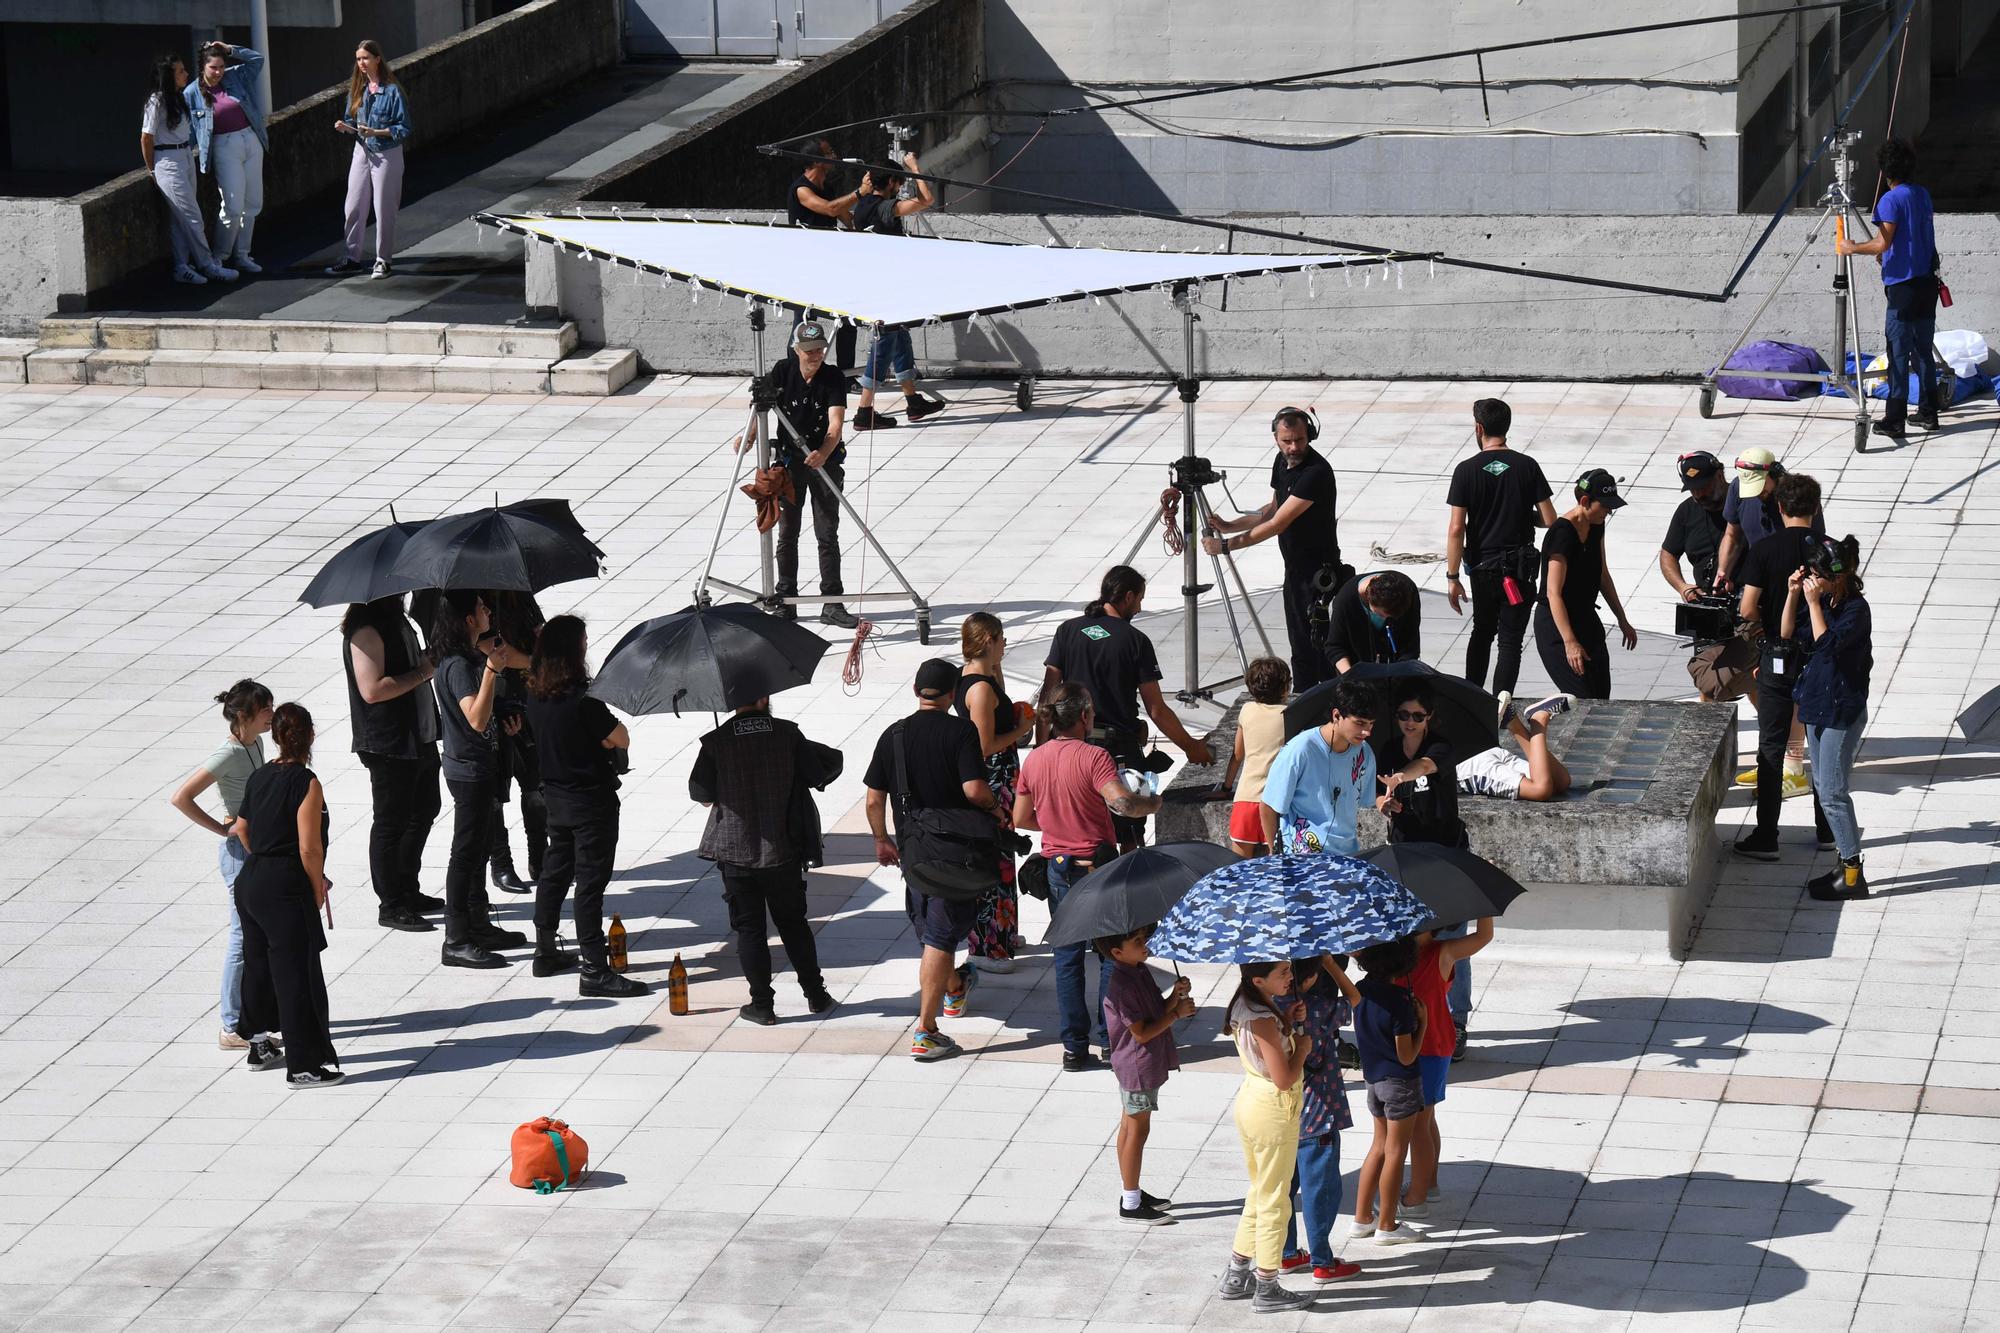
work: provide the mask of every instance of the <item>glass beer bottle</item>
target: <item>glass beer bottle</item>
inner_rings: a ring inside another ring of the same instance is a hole
[[[680,954],[676,953],[668,976],[669,1006],[671,1015],[684,1016],[689,1013],[689,994],[687,973]]]
[[[607,932],[607,941],[608,963],[611,970],[620,973],[627,972],[628,965],[627,931],[619,915],[615,913]]]

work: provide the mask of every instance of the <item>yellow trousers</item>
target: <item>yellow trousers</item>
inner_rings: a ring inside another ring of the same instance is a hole
[[[1244,1206],[1234,1240],[1235,1253],[1251,1256],[1258,1270],[1279,1269],[1290,1227],[1290,1193],[1296,1163],[1303,1095],[1297,1087],[1281,1092],[1266,1076],[1247,1070],[1234,1105],[1235,1121],[1241,1138],[1248,1177]]]

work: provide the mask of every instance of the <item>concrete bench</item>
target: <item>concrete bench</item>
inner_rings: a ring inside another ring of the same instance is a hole
[[[1551,749],[1572,773],[1574,784],[1566,799],[1538,804],[1460,794],[1460,810],[1474,851],[1504,869],[1529,889],[1503,919],[1510,944],[1591,958],[1650,959],[1685,957],[1711,900],[1717,859],[1716,812],[1728,788],[1735,727],[1734,705],[1613,700],[1581,702],[1550,727]],[[1208,768],[1184,767],[1169,787],[1167,804],[1156,818],[1157,839],[1227,842],[1228,801],[1199,799],[1221,778],[1234,738],[1237,710],[1232,707],[1210,742],[1224,763]],[[1358,834],[1364,847],[1386,840],[1385,820],[1371,808],[1363,811]]]

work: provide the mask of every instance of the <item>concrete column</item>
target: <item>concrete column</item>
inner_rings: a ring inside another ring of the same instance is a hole
[[[264,113],[267,117],[276,110],[272,97],[268,11],[268,0],[250,0],[250,46],[265,57],[265,63],[259,72],[258,92]]]

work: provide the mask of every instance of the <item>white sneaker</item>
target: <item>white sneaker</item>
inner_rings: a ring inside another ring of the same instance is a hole
[[[1365,1238],[1375,1236],[1377,1228],[1373,1220],[1356,1220],[1350,1224],[1349,1236],[1356,1238]]]
[[[1501,691],[1497,696],[1497,724],[1500,729],[1505,730],[1509,721],[1512,708],[1513,696],[1511,691]]]
[[[236,269],[242,272],[253,274],[262,273],[262,266],[258,264],[247,255],[236,255],[229,261]]]
[[[1390,1230],[1375,1230],[1374,1235],[1374,1242],[1379,1245],[1400,1245],[1414,1243],[1423,1240],[1422,1234],[1406,1225],[1399,1222],[1397,1226]]]
[[[1427,1202],[1437,1202],[1442,1198],[1441,1191],[1438,1187],[1434,1186],[1427,1190],[1426,1199]]]
[[[192,285],[206,285],[208,279],[200,273],[188,266],[179,266],[172,271],[172,278],[174,282]]]
[[[215,264],[203,270],[207,277],[216,280],[230,282],[237,280],[239,276],[236,271],[219,264]]]
[[[381,279],[391,276],[392,270],[390,262],[386,259],[378,258],[374,263],[371,275],[371,279]]]
[[[1398,1209],[1398,1215],[1413,1220],[1427,1220],[1429,1213],[1428,1203],[1413,1204],[1407,1203],[1400,1203]]]
[[[224,1050],[248,1050],[250,1043],[231,1029],[223,1028],[218,1035],[218,1048]]]

